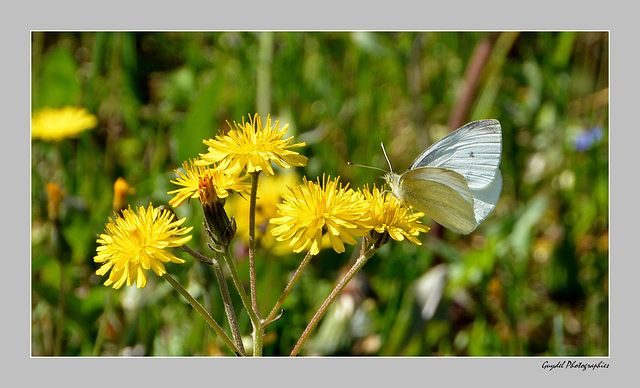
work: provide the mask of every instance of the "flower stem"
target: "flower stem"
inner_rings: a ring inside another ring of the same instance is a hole
[[[308,338],[310,334],[331,304],[368,260],[379,247],[380,246],[373,245],[366,250],[362,249],[361,253],[355,263],[343,277],[328,297],[324,302],[311,320],[290,354],[290,356],[295,356],[300,352],[301,348]]]
[[[236,346],[229,338],[220,326],[200,304],[197,300],[192,297],[176,280],[167,273],[161,276],[170,283],[198,312],[219,336],[223,341],[237,356],[241,356],[242,354]]]
[[[301,275],[302,272],[310,261],[313,256],[310,250],[304,258],[294,273],[279,299],[276,303],[268,316],[265,320],[265,327],[271,323],[276,319],[278,311],[291,291],[294,285]]]
[[[92,356],[99,356],[101,351],[102,345],[104,342],[106,331],[108,324],[109,315],[111,311],[113,289],[109,287],[103,314],[100,318],[100,322],[97,335],[95,340],[94,345],[92,352]]]
[[[263,341],[265,329],[265,326],[262,324],[255,328],[252,334],[253,340],[253,357],[261,357],[263,350]]]
[[[263,320],[261,320],[252,308],[251,303],[245,291],[237,272],[232,254],[231,254],[229,246],[226,245],[224,254],[222,255],[225,260],[229,268],[232,279],[245,308],[250,318],[253,329],[252,338],[253,336],[253,355],[254,357],[262,355],[262,346],[264,331]]]
[[[250,318],[254,330],[261,325],[261,320],[253,310],[251,306],[251,302],[243,286],[238,274],[237,270],[235,266],[234,259],[231,253],[229,246],[227,246],[222,256],[226,263],[230,271],[231,276],[242,302]]]
[[[273,32],[269,31],[259,32],[259,50],[258,57],[257,80],[256,105],[258,114],[265,115],[270,111],[271,87],[271,67],[273,59],[273,53],[274,39]]]
[[[53,352],[54,356],[60,356],[62,351],[62,345],[64,332],[65,312],[65,276],[64,272],[65,270],[65,266],[62,260],[59,260],[60,266],[60,284],[59,288],[58,309],[58,318],[56,326],[56,332],[54,344],[54,348]]]
[[[60,356],[62,353],[64,332],[66,301],[66,266],[67,259],[70,255],[70,251],[69,246],[62,233],[59,220],[57,218],[52,220],[53,226],[51,238],[52,249],[58,262],[60,270],[58,301],[57,312],[58,312],[54,342],[53,353],[54,356]]]
[[[213,265],[213,260],[192,249],[186,245],[184,245],[180,247],[181,250],[188,253],[193,257],[207,264],[212,265]]]
[[[258,180],[260,171],[251,172],[251,182],[252,180],[250,203],[249,226],[249,255],[250,277],[251,305],[255,314],[259,315],[257,306],[256,283],[255,260],[255,214]]]
[[[213,268],[218,282],[226,313],[236,345],[243,355],[246,355],[244,348],[236,316],[227,286],[226,280],[218,259],[211,259],[183,244],[180,248],[202,262],[211,265]]]
[[[243,355],[245,355],[245,350],[243,345],[238,323],[229,292],[224,274],[218,260],[212,260],[212,265],[214,269],[221,293],[225,308],[226,313],[236,345]]]

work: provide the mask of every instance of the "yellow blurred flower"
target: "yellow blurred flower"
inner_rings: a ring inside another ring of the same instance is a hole
[[[426,233],[431,229],[420,223],[419,219],[425,216],[423,212],[413,212],[411,208],[403,205],[395,196],[388,192],[384,193],[374,186],[371,192],[367,186],[364,190],[359,191],[370,205],[368,212],[367,223],[374,230],[379,233],[388,233],[390,237],[397,241],[403,241],[405,238],[415,244],[421,245],[420,241],[417,237],[420,232]]]
[[[170,191],[166,194],[176,194],[169,202],[171,206],[176,207],[180,205],[184,200],[192,198],[199,198],[199,188],[201,178],[206,178],[210,180],[215,187],[217,197],[223,199],[229,196],[229,192],[237,192],[242,193],[248,191],[251,186],[250,182],[242,181],[249,176],[240,177],[236,175],[227,174],[226,171],[219,171],[213,168],[206,166],[200,166],[192,160],[187,161],[182,164],[183,171],[175,170],[178,176],[177,180],[171,180],[170,182],[182,187],[178,189]]]
[[[91,114],[84,108],[72,107],[66,107],[59,109],[45,108],[34,114],[31,120],[31,137],[34,139],[41,139],[47,141],[59,141],[68,138],[74,138],[79,136],[81,132],[93,128],[97,125],[98,121],[95,115]]]
[[[291,250],[286,242],[278,242],[271,232],[275,225],[269,223],[269,220],[277,216],[277,204],[281,202],[284,195],[289,192],[289,187],[293,187],[296,183],[298,179],[298,175],[294,173],[286,173],[270,176],[266,176],[260,179],[257,191],[257,199],[255,217],[255,221],[256,229],[255,233],[257,245],[267,249],[272,253],[276,255],[289,254]],[[225,207],[228,214],[234,216],[237,224],[237,236],[248,245],[249,229],[249,212],[250,204],[248,199],[238,196],[234,196],[227,201]]]
[[[203,140],[204,144],[208,146],[208,153],[200,155],[202,160],[197,161],[197,165],[207,165],[215,163],[219,163],[217,170],[226,170],[230,174],[240,174],[244,169],[248,173],[262,171],[267,175],[275,175],[271,165],[272,161],[282,168],[289,168],[293,166],[306,166],[307,158],[290,149],[303,147],[305,143],[292,143],[293,136],[282,140],[290,124],[286,124],[280,131],[277,119],[273,127],[270,116],[267,117],[266,126],[263,127],[260,116],[256,114],[253,118],[249,117],[249,122],[242,121],[242,125],[234,122],[235,130],[228,122],[230,129],[226,135],[218,135],[215,139]]]
[[[114,212],[116,212],[125,209],[127,204],[127,195],[135,193],[135,189],[129,185],[129,184],[124,178],[120,177],[114,182],[114,195],[112,203],[112,208]]]
[[[353,245],[357,242],[355,237],[365,236],[370,228],[366,227],[368,203],[364,200],[363,196],[349,188],[348,184],[343,188],[338,178],[331,180],[323,176],[322,182],[310,182],[303,178],[303,184],[291,189],[291,193],[284,196],[284,202],[278,205],[279,218],[270,219],[270,223],[279,225],[272,230],[272,234],[280,241],[291,240],[289,244],[296,253],[308,249],[312,255],[318,254],[322,243],[322,237],[324,233],[328,234],[332,247],[336,252],[341,253],[345,251],[344,242]]]
[[[105,282],[105,286],[113,285],[116,290],[126,283],[129,287],[135,282],[138,289],[146,285],[146,271],[151,269],[159,276],[165,275],[166,271],[163,262],[184,263],[185,261],[168,252],[165,248],[181,246],[190,240],[192,236],[180,236],[190,232],[192,227],[179,227],[187,218],[174,221],[172,212],[158,208],[154,209],[151,203],[148,208],[139,207],[137,214],[129,208],[122,211],[122,215],[115,213],[115,220],[111,218],[105,227],[105,233],[100,235],[97,241],[98,245],[94,261],[98,263],[104,263],[95,273],[102,276],[111,270],[109,277]]]

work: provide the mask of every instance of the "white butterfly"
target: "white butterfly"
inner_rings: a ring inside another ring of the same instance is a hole
[[[400,175],[394,173],[390,163],[391,172],[387,173],[384,177],[391,188],[393,195],[419,211],[423,212],[441,225],[457,233],[468,234],[474,231],[481,222],[494,210],[502,189],[502,177],[499,169],[502,147],[501,125],[497,120],[490,119],[471,122],[451,133],[430,146],[413,161],[406,172]],[[388,159],[383,145],[383,151]]]

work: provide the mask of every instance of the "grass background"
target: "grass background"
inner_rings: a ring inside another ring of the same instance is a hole
[[[395,170],[403,171],[424,148],[458,126],[475,119],[497,118],[503,127],[503,192],[495,212],[470,236],[459,236],[437,227],[422,237],[423,246],[392,242],[367,263],[359,280],[325,317],[303,354],[336,355],[607,356],[609,347],[608,240],[609,179],[608,126],[609,38],[605,32],[274,32],[137,32],[32,33],[32,109],[81,105],[99,117],[99,126],[77,139],[55,144],[32,142],[31,216],[32,356],[53,354],[61,269],[51,241],[51,225],[47,220],[45,183],[53,181],[63,185],[67,193],[61,221],[64,240],[65,315],[62,355],[229,355],[205,323],[166,282],[152,275],[145,289],[125,288],[115,291],[100,285],[104,279],[95,276],[95,240],[110,215],[114,180],[124,176],[137,190],[129,199],[132,206],[167,203],[174,167],[206,150],[201,141],[250,113],[270,114],[290,126],[290,132],[308,145],[301,151],[310,159],[307,167],[295,170],[299,176],[338,175],[355,187],[380,182],[378,172],[347,166],[347,161],[387,168],[379,144],[384,142]],[[284,307],[287,314],[269,328],[265,355],[286,355],[350,258],[325,249],[310,265]],[[258,254],[258,290],[261,312],[271,308],[301,256],[277,254],[265,247]],[[208,269],[187,257],[188,263],[167,268],[202,302],[219,322],[225,321],[216,282]],[[425,306],[417,287],[442,268],[448,278],[435,315],[426,321],[419,312]],[[196,230],[190,246],[206,253],[196,204],[177,209]],[[237,245],[239,272],[248,274],[240,238]],[[251,331],[247,316],[239,314],[243,334]],[[106,329],[95,346],[101,321]]]

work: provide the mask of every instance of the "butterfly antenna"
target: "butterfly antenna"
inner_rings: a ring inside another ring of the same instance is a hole
[[[381,148],[382,146],[383,153],[389,165],[391,173],[392,171],[393,173],[393,169],[391,165],[390,161],[388,157],[383,143],[381,143]]]
[[[362,165],[360,164],[356,164],[351,162],[347,162],[348,165],[360,167],[377,170],[387,173],[385,172],[388,172],[383,169],[371,166]]]

